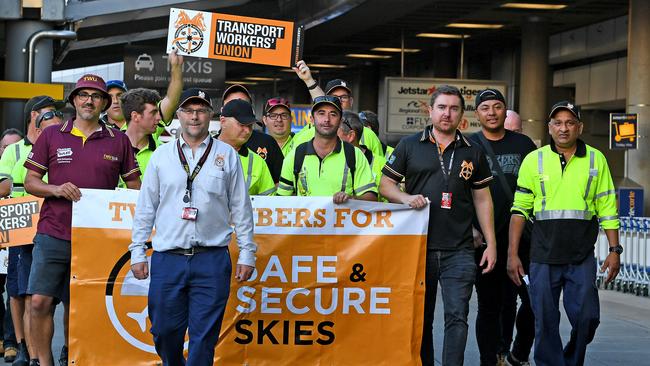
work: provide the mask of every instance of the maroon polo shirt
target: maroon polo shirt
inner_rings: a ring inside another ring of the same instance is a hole
[[[107,127],[101,123],[101,129],[88,136],[84,144],[82,137],[71,134],[74,120],[68,120],[62,125],[50,126],[44,130],[35,144],[24,165],[28,169],[44,175],[48,173],[48,184],[59,185],[70,182],[80,188],[105,189],[116,189],[120,175],[124,181],[139,180],[140,172],[130,141],[125,134]],[[64,198],[46,197],[41,210],[37,229],[38,233],[49,235],[58,239],[71,241],[72,202]]]

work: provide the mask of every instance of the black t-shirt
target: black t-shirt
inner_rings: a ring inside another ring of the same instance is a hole
[[[486,187],[492,178],[486,158],[482,151],[457,131],[456,140],[444,149],[443,156],[445,169],[449,174],[447,181],[444,176],[438,156],[438,149],[430,127],[429,125],[423,132],[403,138],[397,146],[381,172],[398,183],[405,177],[406,192],[410,194],[421,194],[431,201],[427,244],[428,250],[445,250],[472,249],[472,220],[474,209],[472,190]],[[441,204],[443,192],[451,193],[451,209],[442,208]],[[448,168],[453,154],[453,162],[450,174]]]
[[[505,136],[501,139],[497,141],[488,140],[501,169],[504,174],[510,190],[513,196],[517,186],[518,172],[525,156],[537,148],[531,139],[525,135],[507,130]],[[492,160],[481,142],[478,132],[469,137],[470,141],[484,152],[488,161],[494,179],[490,183],[490,191],[492,196],[494,207],[495,232],[497,237],[499,246],[505,245],[507,249],[508,242],[507,242],[512,203],[507,197],[497,171]],[[480,230],[476,216],[474,223],[476,228]]]
[[[254,130],[246,144],[251,150],[255,152],[264,159],[269,169],[275,183],[278,183],[281,173],[284,156],[276,141],[271,136],[261,132]]]

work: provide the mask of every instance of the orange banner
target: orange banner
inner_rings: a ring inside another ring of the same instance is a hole
[[[428,211],[405,210],[399,205],[354,202],[343,206],[334,205],[330,198],[306,198],[254,197],[255,220],[257,225],[255,240],[258,245],[256,271],[249,281],[241,283],[232,280],[230,295],[214,362],[220,365],[418,365],[419,360],[424,294],[424,265]],[[70,357],[77,365],[150,365],[161,361],[155,353],[147,310],[148,280],[136,280],[130,270],[128,247],[133,206],[138,193],[84,190],[81,202],[74,203],[72,241]],[[290,225],[292,209],[282,207],[296,207],[302,225]],[[234,241],[229,247],[233,263],[237,260],[237,246]],[[313,212],[312,219],[321,226],[306,225],[310,220],[306,212]],[[91,208],[95,215],[82,215]]]
[[[31,196],[24,196],[24,197],[4,199],[0,201],[0,247],[6,247],[24,245],[33,243],[33,239],[36,233],[37,225],[41,208],[43,202],[42,198]]]
[[[176,48],[181,55],[218,59],[222,60],[288,67],[295,65],[298,60],[302,59],[302,47],[304,40],[302,27],[295,27],[293,22],[206,12],[185,9],[171,8],[168,31],[167,54]]]

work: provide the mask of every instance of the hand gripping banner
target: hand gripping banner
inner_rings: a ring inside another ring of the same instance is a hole
[[[340,205],[333,204],[331,197],[256,197],[251,197],[254,212],[255,240],[258,245],[256,271],[249,281],[239,283],[233,279],[219,343],[214,356],[217,365],[418,365],[423,315],[426,235],[429,210],[413,210],[401,205],[353,201]],[[136,280],[130,270],[129,244],[137,191],[82,190],[83,198],[73,205],[71,286],[70,359],[77,365],[152,365],[160,361],[154,350],[147,310],[148,280]],[[234,264],[237,259],[237,245],[234,238],[229,250]]]

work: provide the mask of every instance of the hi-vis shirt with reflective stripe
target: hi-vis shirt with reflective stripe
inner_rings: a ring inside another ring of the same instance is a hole
[[[525,157],[520,169],[514,201],[511,211],[523,215],[527,218],[532,215],[539,221],[570,219],[590,221],[595,215],[603,229],[618,229],[619,227],[615,190],[607,162],[603,154],[596,149],[578,140],[578,147],[576,152],[565,165],[563,170],[560,156],[550,144],[532,152]]]
[[[7,146],[0,160],[0,181],[8,178],[12,180],[12,184],[11,197],[22,197],[28,195],[24,188],[24,181],[26,176],[27,170],[23,165],[32,149],[32,144],[28,139],[24,139],[8,146]],[[47,174],[43,178],[47,183]]]
[[[247,185],[249,195],[272,195],[277,190],[266,162],[258,155],[244,145],[240,148],[239,157],[244,175],[245,184]]]

